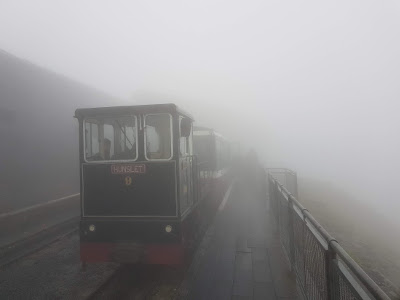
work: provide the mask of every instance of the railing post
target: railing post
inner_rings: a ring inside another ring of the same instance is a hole
[[[299,199],[298,190],[297,175],[297,174],[295,171],[293,177],[294,181],[294,192],[293,192],[295,196],[296,199]]]
[[[275,232],[278,232],[278,228],[279,224],[278,214],[276,206],[276,183],[274,179],[272,178],[271,174],[268,174],[269,202],[270,210],[270,214],[271,212],[273,216],[273,223],[275,226]]]
[[[326,270],[325,269],[326,274],[327,294],[327,299],[330,300],[335,300],[335,294],[336,296],[335,290],[334,269],[333,265],[334,261],[336,258],[336,254],[334,250],[332,249],[331,245],[331,241],[329,241],[328,244],[328,248],[326,252],[325,258],[325,262]]]
[[[269,195],[268,193],[269,199],[270,210],[274,210],[273,204],[274,198],[273,200],[274,194],[274,183],[270,176],[271,176],[269,173],[268,178],[268,189]],[[275,213],[274,211],[273,213]]]
[[[289,258],[291,266],[291,271],[294,271],[295,265],[295,251],[294,238],[293,219],[293,214],[294,206],[291,193],[288,196],[288,223],[289,229],[288,227],[289,237],[289,247],[290,249]]]
[[[269,174],[269,188],[271,207],[275,216],[284,252],[289,262],[291,270],[296,272],[296,276],[301,276],[300,284],[302,296],[306,299],[326,299],[330,300],[349,299],[380,299],[391,300],[382,290],[348,254],[339,244],[315,219],[298,201],[294,194],[298,195],[297,176],[294,172],[288,183],[292,185],[293,191],[289,191],[288,186],[284,187],[276,178]],[[303,228],[299,231],[294,226],[298,226],[297,212],[294,208],[299,209]],[[300,234],[301,231],[302,236],[295,239],[295,233]],[[300,255],[296,258],[296,249]],[[326,270],[321,270],[323,263]],[[278,175],[283,173],[278,171]]]
[[[278,205],[278,197],[277,199],[278,187],[277,189],[278,183],[275,181],[273,181],[273,207],[275,218],[275,231],[280,234],[280,205]]]

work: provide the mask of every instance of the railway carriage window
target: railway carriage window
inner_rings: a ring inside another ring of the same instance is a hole
[[[118,153],[116,153],[114,158],[115,160],[120,159],[137,159],[137,146],[136,141],[137,125],[137,121],[136,117],[125,117],[127,118],[122,118],[115,120],[116,126],[115,126],[117,133],[118,141],[115,142],[118,144]]]
[[[209,136],[202,136],[196,135],[198,136],[194,136],[193,143],[194,150],[194,154],[198,156],[198,161],[202,164],[202,168],[205,170],[211,170],[213,165],[214,158],[213,154],[215,151],[213,150],[211,137]]]
[[[187,146],[189,155],[193,155],[193,133],[192,129],[189,138],[188,136],[187,142]]]
[[[90,158],[94,156],[95,154],[99,152],[99,143],[98,128],[98,124],[93,123],[89,121],[88,120],[85,124],[85,129],[86,139],[85,137],[86,148],[85,155],[86,153],[86,158]]]
[[[190,127],[190,134],[187,136],[183,136],[182,133],[182,121],[185,119],[182,117],[180,117],[180,128],[181,132],[180,141],[180,155],[183,156],[192,155],[192,135],[191,124]]]
[[[122,160],[136,160],[137,156],[137,147],[136,143],[137,127],[137,122],[136,117],[128,117],[102,118],[95,120],[85,120],[85,145],[86,149],[85,154],[86,161],[99,161]]]
[[[169,114],[162,113],[158,114],[147,115],[145,118],[145,151],[146,159],[150,160],[165,159],[170,159],[172,156],[172,141],[171,124],[172,120]]]
[[[125,125],[126,126],[121,127],[120,134],[120,143],[121,151],[127,151],[125,150],[131,149],[135,142],[134,138],[135,134],[135,130],[136,131],[134,127],[129,127]]]
[[[180,138],[180,156],[186,156],[188,153],[188,138],[184,136],[181,135]],[[181,128],[181,124],[183,117],[180,117],[180,126]]]
[[[180,156],[185,156],[186,154],[186,139],[185,137],[181,137],[180,140]]]
[[[109,141],[110,147],[108,151],[108,153],[104,153],[105,157],[106,160],[110,160],[114,155],[114,128],[112,125],[108,124],[104,124],[104,139],[106,139]]]

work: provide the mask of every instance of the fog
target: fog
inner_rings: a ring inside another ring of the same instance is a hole
[[[116,100],[108,105],[174,102],[193,114],[200,124],[214,128],[234,140],[240,141],[244,150],[254,147],[266,165],[291,167],[302,176],[328,181],[345,190],[356,199],[370,203],[379,211],[395,219],[399,208],[400,126],[399,110],[400,106],[400,5],[398,1],[333,1],[329,3],[318,1],[52,1],[4,1],[0,2],[0,48],[27,60],[115,96]]]

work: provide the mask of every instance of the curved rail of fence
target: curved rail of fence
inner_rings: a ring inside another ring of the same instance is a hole
[[[296,275],[297,284],[302,295],[305,299],[327,300],[368,299],[390,299],[380,288],[347,253],[331,235],[318,223],[306,208],[301,205],[297,199],[297,174],[289,169],[268,169],[268,179],[271,210],[274,214],[282,246],[291,268]]]

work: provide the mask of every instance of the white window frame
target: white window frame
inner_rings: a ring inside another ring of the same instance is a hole
[[[179,151],[180,157],[187,157],[191,155],[190,152],[190,141],[189,139],[190,135],[187,137],[182,137],[181,132],[181,124],[182,120],[186,117],[180,116],[179,117]],[[185,138],[186,143],[185,144],[185,153],[181,153],[181,139],[184,138]],[[191,128],[192,130],[192,125]]]
[[[145,114],[144,117],[144,126],[145,130],[144,137],[144,154],[147,161],[168,161],[172,159],[173,157],[173,140],[174,142],[173,135],[173,119],[171,114],[169,113],[151,113],[149,114]],[[170,154],[171,154],[169,158],[159,158],[161,159],[149,158],[147,155],[147,135],[146,122],[147,116],[152,116],[154,115],[168,115],[170,118],[170,146],[171,144]]]
[[[136,157],[132,159],[116,160],[106,160],[92,161],[88,161],[86,155],[86,151],[84,151],[84,161],[87,163],[96,164],[122,162],[128,162],[137,161],[138,157],[138,119],[136,115],[122,115],[118,116],[105,116],[104,118],[116,119],[121,118],[126,118],[133,117],[135,121],[135,136],[136,142],[135,140],[136,148]],[[85,118],[83,121],[83,142],[84,148],[86,145],[86,135],[85,131],[86,127],[86,122],[92,120],[96,120],[96,116],[91,118]],[[115,148],[115,135],[114,137],[114,150]],[[99,126],[101,124],[95,123]]]

